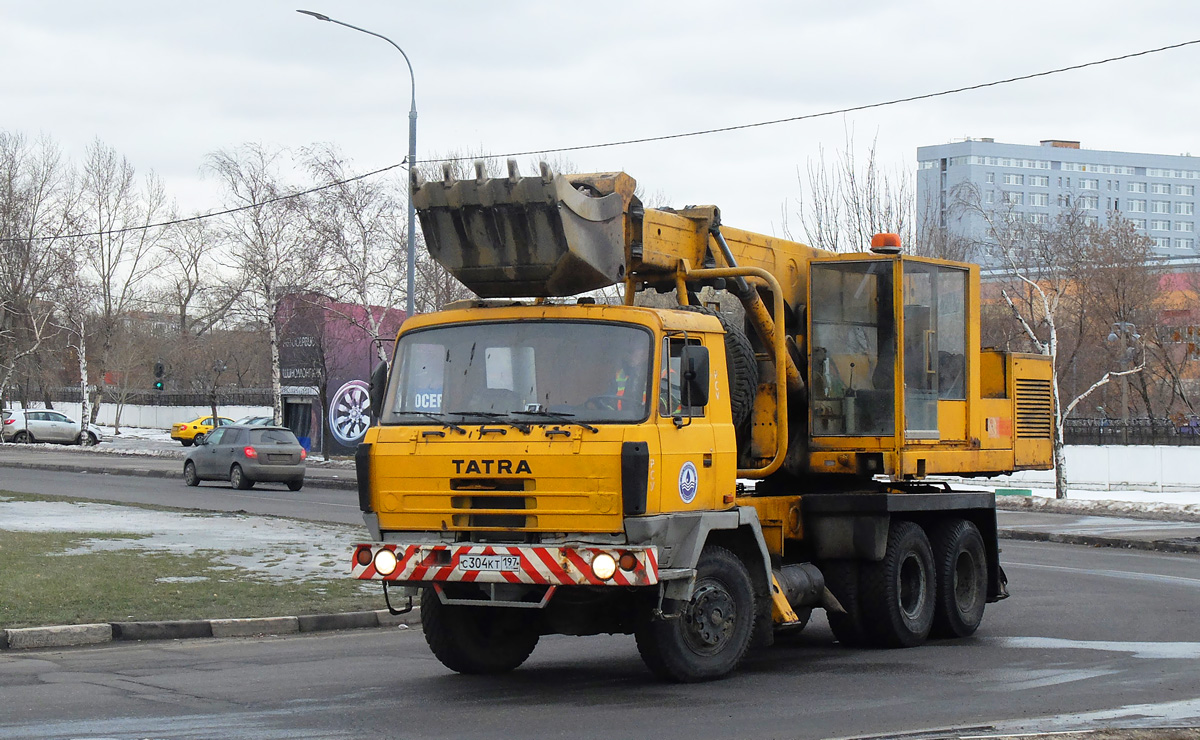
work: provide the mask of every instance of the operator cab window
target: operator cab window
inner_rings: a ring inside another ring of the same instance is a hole
[[[893,302],[894,262],[888,259],[857,262],[813,263],[812,270],[810,313],[812,317],[811,386],[811,431],[815,436],[890,436],[894,435],[896,336]]]
[[[701,342],[697,339],[685,339],[681,337],[669,337],[663,339],[663,370],[660,375],[659,412],[662,417],[680,416],[701,417],[705,416],[705,408],[701,406],[684,407],[682,403],[681,382],[681,360],[682,350],[685,345],[700,346]]]

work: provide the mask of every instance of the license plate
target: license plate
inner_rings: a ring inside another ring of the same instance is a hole
[[[500,571],[517,572],[520,568],[520,557],[513,555],[462,555],[459,559],[459,567],[464,570],[483,571]]]

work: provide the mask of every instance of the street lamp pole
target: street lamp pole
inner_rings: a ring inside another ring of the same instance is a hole
[[[415,99],[415,77],[411,63],[402,48],[389,38],[378,33],[336,20],[322,14],[305,10],[298,10],[296,12],[339,25],[382,39],[392,45],[403,57],[410,73],[411,103],[409,117],[409,143],[407,159],[410,174],[408,188],[407,231],[407,292],[406,315],[410,317],[415,313],[415,209],[411,194],[411,174],[414,170],[416,159],[416,137],[417,111]]]
[[[1112,325],[1112,330],[1107,338],[1109,342],[1116,342],[1119,338],[1122,342],[1122,349],[1120,359],[1120,365],[1123,373],[1129,370],[1137,350],[1129,340],[1137,341],[1142,337],[1136,331],[1136,326],[1129,322],[1117,322]],[[1122,374],[1121,379],[1121,393],[1122,417],[1124,424],[1123,435],[1128,436],[1130,418],[1129,403],[1129,383],[1127,374]]]

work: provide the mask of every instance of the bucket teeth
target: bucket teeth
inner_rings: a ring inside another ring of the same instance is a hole
[[[543,162],[538,177],[521,177],[515,161],[507,162],[507,177],[488,178],[484,161],[475,162],[475,178],[457,181],[448,165],[443,166],[443,182],[427,183],[414,179],[412,195],[429,252],[458,279],[481,297],[541,297],[573,295],[611,285],[624,278],[626,266],[625,222],[634,182],[622,173],[566,177],[556,174]],[[573,180],[591,185],[579,191]],[[607,185],[597,188],[592,184],[599,179]]]

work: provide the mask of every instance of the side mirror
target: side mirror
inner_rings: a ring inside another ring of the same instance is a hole
[[[710,370],[708,348],[703,346],[687,345],[681,349],[680,361],[681,381],[681,402],[684,407],[704,406],[708,403]]]
[[[382,360],[375,367],[370,376],[368,394],[371,414],[374,419],[379,419],[382,413],[388,373],[388,364]]]

